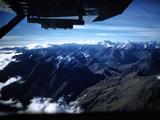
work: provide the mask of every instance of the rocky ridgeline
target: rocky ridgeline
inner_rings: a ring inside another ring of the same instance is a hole
[[[21,76],[21,79],[6,86],[1,89],[1,100],[7,100],[12,99],[20,101],[23,104],[24,108],[29,104],[31,99],[35,97],[45,97],[52,98],[52,101],[57,101],[62,95],[68,104],[70,101],[77,100],[82,108],[87,111],[139,111],[160,110],[160,89],[159,77],[160,73],[160,51],[158,42],[136,43],[116,43],[108,41],[103,42],[96,45],[80,45],[76,44],[56,45],[50,45],[45,48],[39,46],[31,49],[24,47],[20,48],[2,49],[5,50],[16,50],[22,54],[14,56],[15,61],[10,62],[4,69],[0,71],[0,82],[4,83],[11,77]]]

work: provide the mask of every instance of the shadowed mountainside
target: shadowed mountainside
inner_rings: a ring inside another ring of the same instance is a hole
[[[14,56],[15,61],[10,62],[4,69],[0,71],[0,82],[5,83],[11,77],[21,76],[21,79],[5,86],[1,90],[1,100],[7,100],[11,99],[20,101],[23,105],[24,109],[30,104],[30,100],[36,97],[46,97],[51,98],[53,102],[57,101],[62,95],[67,103],[74,100],[78,101],[79,105],[86,111],[153,111],[160,110],[160,97],[160,83],[159,79],[160,71],[160,47],[158,42],[136,43],[115,43],[108,41],[95,45],[79,45],[75,44],[57,45],[51,45],[47,48],[40,48],[28,49],[27,47],[19,48],[14,48],[23,54],[21,54]]]

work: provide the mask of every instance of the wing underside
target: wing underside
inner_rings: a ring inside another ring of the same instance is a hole
[[[83,20],[83,16],[98,16],[92,21],[94,22],[98,21],[102,21],[112,17],[123,13],[123,12],[128,6],[132,1],[133,0],[0,0],[0,10],[6,11],[9,12],[14,12],[18,15],[6,25],[1,28],[0,29],[0,38],[1,38],[15,26],[25,17],[27,17],[28,24],[29,23],[37,23],[41,24],[41,27],[46,29],[51,28],[62,28],[66,29],[69,28],[73,28],[73,25],[84,25],[85,21]],[[62,19],[58,17],[69,17],[72,16],[77,17],[77,19]]]

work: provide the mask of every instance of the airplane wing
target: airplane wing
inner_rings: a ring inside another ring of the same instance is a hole
[[[123,13],[123,12],[133,0],[0,0],[0,10],[6,11],[9,12],[14,12],[18,15],[16,17],[12,19],[9,23],[1,28],[0,29],[0,38],[1,38],[6,34],[24,18],[27,17],[28,24],[29,23],[36,23],[41,24],[41,27],[46,29],[51,28],[57,29],[55,28],[72,29],[74,24],[75,25],[84,25],[85,21],[83,20],[83,16],[97,16],[95,20],[93,20],[93,22],[106,20],[107,19],[112,17]],[[78,18],[76,19],[62,19],[59,17],[69,17],[73,16]]]

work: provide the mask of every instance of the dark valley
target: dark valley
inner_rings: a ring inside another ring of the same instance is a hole
[[[31,49],[27,47],[2,48],[0,52],[9,55],[15,53],[11,58],[12,60],[5,65],[0,71],[0,112],[3,113],[7,112],[11,113],[22,112],[30,112],[30,108],[34,106],[38,106],[39,110],[36,111],[41,112],[53,113],[58,112],[96,112],[123,111],[160,111],[160,43],[155,41],[136,43],[123,43],[119,42],[117,43],[109,41],[103,41],[105,42],[94,45],[67,44],[59,45],[49,45],[45,47],[38,45]]]

